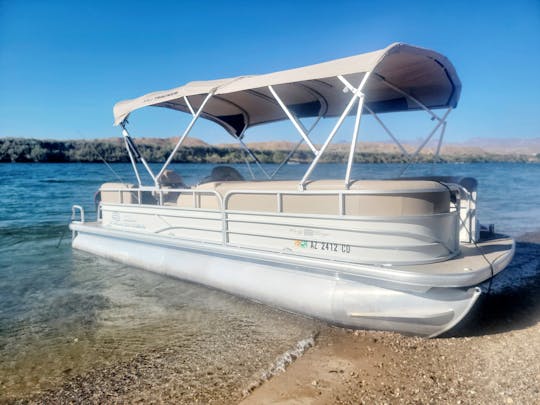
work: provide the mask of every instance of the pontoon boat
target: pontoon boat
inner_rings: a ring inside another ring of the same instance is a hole
[[[188,280],[290,311],[349,327],[388,330],[434,337],[455,326],[471,309],[482,292],[482,286],[508,265],[514,253],[514,240],[479,230],[476,181],[471,178],[435,177],[364,180],[351,178],[361,118],[370,115],[393,140],[412,163],[430,140],[437,140],[439,153],[449,113],[457,105],[462,85],[451,62],[438,52],[399,43],[377,51],[300,68],[266,74],[197,82],[117,103],[114,107],[115,124],[120,126],[138,184],[106,183],[101,186],[97,221],[86,222],[83,209],[74,205],[73,247],[134,266]],[[231,167],[216,167],[201,183],[187,188],[180,175],[168,168],[199,117],[220,124],[237,142],[266,180],[247,180]],[[162,107],[191,114],[191,120],[159,172],[154,172],[137,147],[127,129],[127,119],[133,111],[146,106]],[[269,173],[244,141],[247,130],[254,126],[288,119],[299,135],[299,141],[273,173]],[[415,152],[408,152],[380,117],[383,113],[423,110],[435,125]],[[348,115],[354,119],[344,179],[313,179],[313,172]],[[314,156],[301,180],[275,180],[275,176],[303,143]],[[324,119],[336,119],[323,145],[314,144],[311,131]],[[142,184],[140,168],[147,171],[153,184]],[[309,129],[304,123],[306,118],[314,121]]]

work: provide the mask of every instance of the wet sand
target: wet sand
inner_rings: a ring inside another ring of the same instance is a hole
[[[309,404],[446,403],[467,404],[488,403],[529,404],[540,403],[540,354],[539,337],[540,329],[538,325],[523,330],[479,337],[464,337],[429,340],[418,338],[408,338],[390,333],[356,332],[337,330],[330,330],[321,335],[315,347],[289,367],[286,372],[273,378],[245,399],[241,404]]]
[[[200,377],[188,385],[182,377],[190,366],[184,362],[180,351],[169,349],[140,353],[128,361],[80,375],[69,377],[61,387],[16,401],[20,403],[121,403],[147,402],[158,403],[275,404],[441,403],[540,403],[540,232],[519,237],[516,256],[510,267],[493,282],[492,294],[484,296],[468,319],[456,330],[443,337],[431,340],[385,332],[355,331],[320,325],[312,343],[305,344],[301,350],[293,350],[279,360],[284,364],[253,374],[249,384],[238,384],[245,376],[231,374],[231,369],[208,368],[188,371]],[[244,370],[243,365],[239,364],[232,370]],[[284,373],[278,370],[288,365]]]

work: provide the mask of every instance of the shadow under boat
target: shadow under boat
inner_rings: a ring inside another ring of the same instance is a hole
[[[515,256],[505,271],[500,273],[484,286],[487,292],[481,295],[477,303],[468,316],[456,327],[439,337],[460,337],[490,335],[528,328],[540,322],[540,232],[525,234],[517,240]]]

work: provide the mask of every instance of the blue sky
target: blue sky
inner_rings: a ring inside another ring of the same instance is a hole
[[[449,118],[447,141],[458,142],[477,137],[518,138],[540,137],[540,0],[423,2],[303,1],[234,2],[190,1],[64,1],[0,0],[0,136],[66,139],[120,136],[120,131],[112,126],[112,107],[115,102],[152,91],[174,87],[189,81],[268,72],[315,63],[382,48],[393,42],[400,41],[434,49],[446,55],[454,64],[463,83],[462,96],[458,107]],[[133,114],[130,127],[135,136],[177,136],[188,117],[180,113],[149,108]],[[424,135],[427,127],[416,127],[414,115],[388,118],[392,128],[406,140]],[[252,139],[297,139],[297,134],[288,122],[265,129],[254,129]],[[212,143],[227,140],[221,129],[213,124],[201,123],[193,133]],[[363,129],[376,140],[380,136],[366,119]],[[398,126],[397,118],[405,124]]]

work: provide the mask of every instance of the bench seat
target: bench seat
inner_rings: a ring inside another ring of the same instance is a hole
[[[316,180],[307,184],[305,193],[299,190],[297,181],[238,181],[205,183],[195,187],[196,191],[208,191],[208,194],[198,194],[195,200],[191,194],[181,194],[176,201],[179,206],[193,208],[220,209],[219,200],[213,192],[217,193],[224,201],[226,210],[265,212],[278,212],[278,202],[277,193],[281,193],[281,211],[285,213],[300,214],[340,215],[338,191],[346,191],[343,180]],[[350,192],[359,191],[369,191],[371,194],[343,194],[343,211],[345,215],[362,216],[404,216],[427,215],[450,212],[450,192],[446,187],[434,181],[414,180],[360,180],[352,183],[349,188]]]

